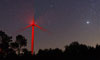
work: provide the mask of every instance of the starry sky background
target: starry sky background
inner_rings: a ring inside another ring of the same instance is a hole
[[[33,15],[35,15],[35,21],[38,25],[43,27],[52,32],[52,34],[48,34],[47,32],[44,32],[37,28],[35,28],[35,51],[38,51],[38,49],[53,48],[57,48],[64,49],[64,46],[69,44],[74,41],[78,41],[80,43],[87,44],[85,45],[95,46],[96,44],[100,44],[100,0],[0,0],[0,30],[1,30],[5,31],[8,35],[13,36],[13,40],[15,40],[16,36],[16,35],[21,34],[26,37],[27,40],[28,38],[28,45],[27,47],[30,51],[31,41],[31,28],[29,28],[19,33],[17,33],[15,34],[16,31],[30,24],[31,20],[32,22]]]

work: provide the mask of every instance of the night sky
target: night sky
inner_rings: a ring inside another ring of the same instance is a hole
[[[100,0],[0,0],[0,30],[1,30],[5,31],[8,35],[13,36],[13,40],[15,40],[16,36],[16,35],[21,34],[26,37],[27,40],[28,38],[28,45],[27,47],[30,51],[31,41],[31,34],[32,28],[29,28],[23,31],[18,33],[15,32],[20,29],[25,27],[30,24],[33,18],[33,14],[34,15],[36,24],[43,27],[49,31],[53,33],[49,34],[46,32],[39,30],[41,29],[35,28],[35,51],[38,51],[38,49],[53,48],[57,48],[64,49],[64,46],[69,44],[74,41],[78,41],[80,43],[88,45],[95,46],[96,44],[100,44]]]

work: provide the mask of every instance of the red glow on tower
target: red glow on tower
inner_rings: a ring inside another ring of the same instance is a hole
[[[34,52],[34,26],[32,24],[32,36],[31,47],[31,51],[33,52],[31,52],[33,56]]]
[[[33,52],[31,52],[33,56],[34,52],[34,19],[33,17],[32,24],[32,35],[31,46],[31,51]]]
[[[29,25],[22,29],[16,32],[20,32],[30,27],[32,27],[32,34],[31,47],[31,53],[33,56],[34,52],[34,27],[38,27],[40,29],[44,31],[48,31],[47,30],[41,27],[36,24],[35,25],[34,16],[33,19],[30,25]]]

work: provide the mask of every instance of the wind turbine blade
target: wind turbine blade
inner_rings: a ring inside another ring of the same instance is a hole
[[[38,27],[39,28],[44,31],[48,31],[42,27],[39,26],[35,24],[34,26]]]
[[[49,34],[53,33],[47,30],[42,27],[39,26],[35,24],[34,26],[35,26],[46,32],[48,32]]]
[[[33,25],[29,25],[25,27],[15,32],[21,32],[28,28],[32,26]]]

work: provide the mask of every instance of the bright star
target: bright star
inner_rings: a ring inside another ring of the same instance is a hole
[[[86,21],[86,24],[90,24],[90,21]]]

